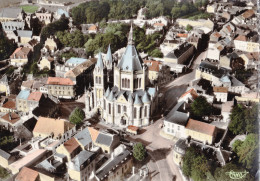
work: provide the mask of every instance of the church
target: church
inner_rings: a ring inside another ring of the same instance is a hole
[[[108,124],[116,125],[121,127],[125,127],[132,125],[140,127],[149,125],[153,115],[156,111],[158,102],[157,89],[159,88],[149,87],[148,68],[143,62],[135,47],[133,37],[133,29],[131,25],[127,47],[119,62],[115,63],[112,56],[111,50],[109,45],[106,56],[103,59],[101,53],[99,53],[97,62],[93,72],[94,86],[87,89],[85,95],[85,106],[86,117],[91,117],[94,113],[98,113],[101,119],[105,121]]]

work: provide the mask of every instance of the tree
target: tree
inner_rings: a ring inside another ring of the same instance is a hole
[[[7,38],[3,32],[2,28],[0,28],[0,61],[6,59],[10,57],[10,56],[14,51],[16,47],[17,47],[15,43]]]
[[[257,134],[248,134],[245,140],[245,141],[237,143],[232,147],[234,151],[238,155],[239,159],[239,163],[240,163],[246,168],[254,172],[257,170],[258,158],[258,149],[259,145],[258,136]]]
[[[183,163],[182,170],[185,176],[190,177],[195,181],[203,180],[205,179],[207,174],[210,170],[210,166],[208,163],[208,161],[204,154],[197,150],[199,150],[199,149],[192,146],[186,150],[184,157],[183,155]]]
[[[257,104],[254,104],[250,107],[246,107],[241,104],[237,104],[239,105],[234,106],[231,113],[230,118],[231,121],[229,125],[229,130],[233,132],[234,134],[257,133],[258,133],[258,126],[257,122],[258,108]]]
[[[80,124],[85,117],[85,112],[83,110],[78,107],[76,107],[72,112],[69,117],[69,121],[72,123],[77,125]]]
[[[146,150],[143,144],[141,143],[136,143],[133,148],[133,155],[136,160],[141,161],[145,158],[146,154]]]
[[[207,101],[205,97],[201,96],[198,96],[193,102],[191,105],[191,111],[194,116],[197,117],[201,118],[202,116],[206,116],[210,115],[212,107]]]
[[[192,26],[188,24],[186,27],[187,32],[188,31],[190,31],[194,28]]]
[[[246,172],[245,168],[244,168],[240,166],[236,163],[230,162],[231,163],[227,163],[225,166],[221,167],[217,167],[214,173],[214,177],[216,181],[230,181],[231,179],[228,173],[232,171],[236,172],[237,173],[242,172],[242,173]],[[241,181],[252,181],[254,180],[252,176],[248,172],[245,176],[245,177],[238,179]]]
[[[151,52],[149,56],[162,58],[163,57],[163,53],[160,51],[161,50],[157,48],[152,51]]]

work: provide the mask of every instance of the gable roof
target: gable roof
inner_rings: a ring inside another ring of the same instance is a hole
[[[15,179],[17,181],[36,181],[39,176],[39,172],[38,172],[27,167],[23,167],[21,171],[18,174]]]
[[[99,133],[100,132],[92,127],[88,127],[89,132],[91,136],[93,142],[95,142],[99,134]]]
[[[17,18],[20,13],[23,12],[22,8],[12,7],[8,7],[10,8],[2,8],[0,12],[0,17],[9,18]]]
[[[246,11],[242,14],[243,17],[247,19],[248,18],[252,17],[255,13],[253,9],[250,9]]]
[[[26,47],[20,47],[16,49],[10,57],[11,57],[11,59],[15,58],[14,56],[16,56],[16,59],[18,57],[22,56],[21,57],[27,58],[28,55],[31,50],[30,48]]]
[[[108,146],[110,146],[112,144],[113,140],[113,135],[108,134],[100,132],[96,140],[96,143],[101,144]]]
[[[216,131],[216,126],[212,125],[210,125],[210,124],[195,120],[191,119],[189,119],[188,124],[187,122],[186,129],[187,129],[202,133],[212,136],[213,136],[215,129]]]
[[[149,71],[154,71],[159,72],[160,68],[160,66],[161,62],[152,60],[144,60],[144,64],[145,63],[148,65]]]
[[[81,170],[81,165],[85,163],[86,161],[92,157],[93,157],[94,153],[84,150],[82,151],[76,156],[72,159],[73,166],[72,164],[72,166],[74,170],[79,171]]]
[[[11,109],[15,109],[16,107],[16,102],[14,101],[9,100],[5,103],[4,103],[2,107],[5,108]]]
[[[56,137],[60,135],[62,135],[66,132],[74,127],[74,125],[69,122],[66,121],[61,119],[56,119],[43,117],[39,117],[35,126],[33,132],[38,133],[40,133],[50,135],[52,132],[54,135],[54,137]]]
[[[247,41],[247,40],[246,36],[242,35],[240,35],[236,38],[234,39],[236,40],[243,41]]]
[[[29,95],[28,100],[36,101],[40,101],[40,100],[42,96],[42,92],[36,91],[38,92],[33,92]]]
[[[228,88],[226,87],[213,87],[213,91],[215,92],[226,93],[228,92]]]
[[[17,32],[18,36],[22,37],[26,37],[31,38],[32,36],[32,31],[30,30],[17,30]]]
[[[72,138],[65,142],[64,145],[64,146],[69,153],[71,153],[77,149],[79,146],[80,148],[80,146],[74,137],[72,137]]]
[[[88,128],[86,128],[84,129],[75,135],[74,137],[79,143],[85,147],[87,145],[92,142],[91,134],[90,133]]]
[[[19,99],[27,100],[30,94],[30,90],[21,90],[17,97]]]
[[[190,95],[194,98],[192,99],[196,99],[198,96],[197,91],[196,93],[195,89],[191,88],[193,89],[188,90],[188,91],[181,95],[181,98],[183,98],[187,96],[188,95]]]
[[[8,113],[1,117],[3,119],[8,122],[12,124],[14,124],[18,121],[20,120],[20,116],[17,114],[13,112],[12,113]]]
[[[74,85],[73,81],[72,80],[68,78],[56,77],[49,77],[47,81],[47,84],[50,85]]]

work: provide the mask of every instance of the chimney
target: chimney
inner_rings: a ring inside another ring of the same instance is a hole
[[[133,165],[132,170],[132,175],[136,174],[135,173],[135,167]]]

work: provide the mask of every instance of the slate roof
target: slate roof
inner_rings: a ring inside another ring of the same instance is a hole
[[[112,54],[111,50],[110,45],[109,45],[106,56],[106,60],[109,60],[107,61],[112,62],[113,61]]]
[[[21,90],[17,97],[19,99],[27,100],[30,94],[30,90]]]
[[[3,82],[8,83],[8,79],[6,75],[7,74],[5,74],[1,77],[0,82]]]
[[[22,37],[26,37],[31,38],[32,36],[32,31],[28,30],[17,30],[17,32],[18,36]]]
[[[115,165],[120,165],[121,161],[125,160],[125,159],[131,155],[131,152],[128,150],[126,150],[124,151],[115,157],[114,158],[114,159],[109,162],[103,167],[98,170],[96,174],[96,176],[100,179],[104,178],[105,175],[109,174],[109,171],[113,171],[111,170],[117,166]]]
[[[74,137],[79,143],[85,147],[87,145],[92,142],[92,139],[89,131],[88,128],[86,128],[84,129],[75,135]]]
[[[102,57],[101,52],[99,52],[98,57],[97,63],[96,63],[95,67],[97,67],[101,69],[102,71],[104,67]]]
[[[185,154],[185,152],[188,147],[187,143],[186,145],[186,140],[184,139],[180,139],[175,143],[174,148],[174,150],[179,153],[184,154]],[[181,153],[180,151],[181,149]]]
[[[213,136],[215,129],[216,131],[216,126],[210,125],[210,124],[195,120],[191,119],[189,119],[188,124],[187,122],[186,129],[187,129],[202,133],[212,136]]]
[[[0,150],[0,156],[8,160],[11,156],[10,154],[1,149]]]
[[[138,94],[135,95],[135,99],[134,103],[135,105],[142,104],[142,102],[138,95]]]
[[[139,55],[134,45],[133,36],[133,32],[132,25],[130,31],[129,35],[128,44],[124,53],[117,67],[122,70],[127,71],[138,71],[142,70],[143,66],[143,61]]]
[[[94,153],[93,153],[89,151],[84,150],[82,151],[76,156],[72,159],[72,164],[73,162],[72,168],[73,170],[80,171],[81,169],[81,165],[83,164],[92,157],[93,157]]]
[[[23,30],[25,25],[25,24],[24,22],[12,21],[8,21],[6,22],[2,22],[1,21],[3,30],[7,31],[9,30],[13,30],[11,31],[16,30]]]
[[[2,8],[0,12],[0,17],[11,18],[17,18],[20,13],[22,12],[22,8],[14,7],[10,7],[6,8]]]
[[[213,75],[219,78],[223,77],[222,76],[227,74],[228,70],[224,68],[223,67],[219,68],[215,65],[205,61],[202,61],[199,66],[199,68],[210,71]]]
[[[112,144],[113,140],[113,136],[112,135],[100,132],[97,137],[96,142],[97,143],[102,144],[108,146],[110,146]]]
[[[165,120],[166,122],[170,122],[176,124],[182,125],[185,126],[187,122],[189,116],[186,113],[178,111],[179,108],[185,104],[185,102],[183,101],[179,102],[178,102],[172,110],[166,115]]]
[[[145,103],[147,103],[151,102],[150,98],[145,90],[145,93],[142,98],[142,102]]]
[[[177,48],[170,52],[165,56],[168,58],[178,58],[184,54],[189,48],[193,46],[194,45],[185,42],[185,43],[182,44]]]
[[[58,9],[57,12],[57,14],[62,15],[63,15],[64,13],[65,17],[69,17],[69,13],[66,11],[62,9]]]
[[[71,57],[70,59],[66,61],[66,64],[74,64],[78,65],[86,61],[87,61],[87,59],[81,58]]]

